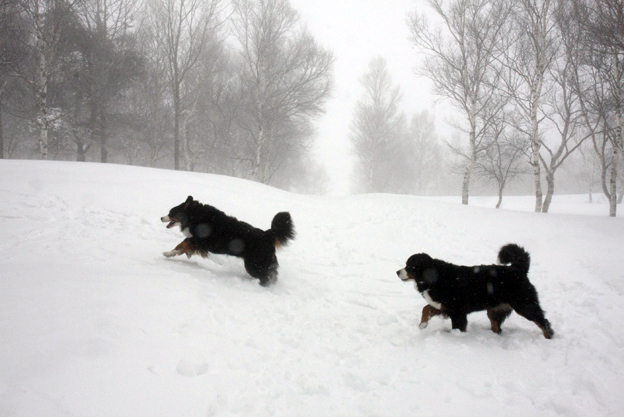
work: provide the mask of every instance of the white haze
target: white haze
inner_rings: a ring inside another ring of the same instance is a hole
[[[317,157],[324,162],[332,179],[333,194],[346,194],[350,192],[351,172],[353,162],[349,142],[349,128],[356,102],[364,92],[359,81],[368,68],[369,62],[378,55],[384,57],[388,64],[388,71],[395,85],[399,84],[403,93],[404,110],[409,115],[425,110],[439,114],[438,127],[442,133],[450,133],[449,127],[443,122],[442,114],[449,109],[444,103],[435,104],[435,97],[430,94],[430,82],[425,78],[415,76],[414,71],[419,62],[419,57],[409,39],[410,34],[406,21],[408,12],[424,8],[425,4],[407,0],[396,0],[380,1],[374,0],[354,1],[342,0],[338,1],[326,0],[314,1],[290,0],[320,45],[333,51],[335,59],[334,70],[334,92],[326,107],[327,111],[318,121]]]

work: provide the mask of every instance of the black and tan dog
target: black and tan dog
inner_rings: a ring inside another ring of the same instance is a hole
[[[533,322],[540,328],[547,339],[552,337],[554,333],[540,306],[536,289],[530,282],[527,276],[530,264],[530,255],[522,248],[514,244],[507,244],[500,249],[498,257],[500,265],[460,266],[435,259],[424,253],[412,255],[407,261],[405,268],[396,272],[403,281],[414,280],[417,289],[428,303],[423,309],[420,328],[424,330],[430,318],[439,315],[451,318],[452,328],[466,331],[467,321],[467,314],[477,311],[486,310],[491,323],[492,332],[501,333],[502,322],[515,310],[520,315]]]
[[[168,222],[167,229],[178,225],[187,238],[178,245],[172,251],[164,252],[164,256],[169,257],[185,254],[190,258],[194,253],[207,258],[208,253],[229,255],[243,258],[246,271],[253,277],[259,279],[261,285],[267,286],[277,281],[277,269],[279,265],[276,256],[276,249],[287,244],[295,235],[293,223],[289,212],[279,212],[273,219],[269,230],[263,231],[226,214],[212,206],[199,203],[189,196],[185,202],[171,209],[168,215],[161,218],[162,222]]]

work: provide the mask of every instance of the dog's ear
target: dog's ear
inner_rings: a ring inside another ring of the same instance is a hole
[[[186,199],[184,207],[185,209],[191,204],[189,203],[193,202],[193,198],[192,196],[188,196],[187,201]]]

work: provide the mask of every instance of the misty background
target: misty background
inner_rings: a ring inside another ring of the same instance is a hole
[[[429,1],[175,0],[0,0],[0,157],[5,158],[69,160],[125,164],[221,174],[249,179],[295,192],[321,194],[386,192],[420,195],[455,195],[468,205],[470,195],[498,194],[498,207],[504,194],[535,194],[535,211],[547,212],[554,194],[572,193],[601,194],[609,203],[609,215],[614,216],[623,194],[622,121],[624,50],[624,2],[613,0],[433,0]]]

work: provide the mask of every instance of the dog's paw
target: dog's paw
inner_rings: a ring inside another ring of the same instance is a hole
[[[268,276],[264,278],[260,278],[260,285],[264,287],[268,287],[277,283],[278,279],[278,274],[276,270],[271,270],[268,275]]]
[[[551,339],[554,335],[555,333],[550,326],[550,324],[548,324],[543,330],[544,337],[547,339]]]
[[[168,258],[170,258],[181,254],[182,253],[178,250],[173,250],[171,251],[163,252],[163,255]]]
[[[278,280],[277,276],[270,276],[269,278],[261,279],[260,280],[259,284],[264,287],[268,287],[276,284]]]
[[[422,331],[424,329],[428,326],[428,322],[421,322],[419,326],[419,327]]]

